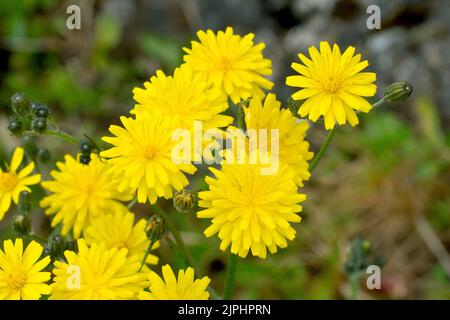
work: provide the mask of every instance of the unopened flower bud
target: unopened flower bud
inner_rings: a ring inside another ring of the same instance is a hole
[[[406,81],[400,81],[392,84],[386,89],[384,98],[389,102],[403,101],[407,99],[412,93],[413,89],[410,83]]]
[[[75,241],[67,241],[65,245],[65,250],[73,251],[77,251],[77,245]]]
[[[46,118],[49,114],[49,110],[47,106],[42,104],[38,104],[34,103],[32,109],[33,113],[38,117]]]
[[[91,153],[92,149],[92,144],[89,140],[85,139],[84,139],[80,141],[78,146],[81,153],[85,154],[90,153]]]
[[[11,117],[9,120],[8,126],[8,130],[14,135],[18,136],[22,133],[23,127],[22,122],[16,117]]]
[[[23,93],[15,93],[11,98],[11,103],[13,111],[18,114],[23,114],[21,115],[27,114],[30,110],[30,102],[25,96]]]
[[[31,222],[29,216],[25,214],[18,214],[13,217],[13,227],[16,232],[21,235],[26,235],[30,233],[31,229]]]
[[[91,159],[91,158],[90,154],[86,154],[82,153],[84,154],[80,154],[79,158],[79,162],[85,165],[88,165],[90,163]]]
[[[31,129],[36,132],[38,133],[42,133],[46,128],[46,118],[41,117],[37,117],[31,121]]]
[[[52,249],[51,247],[52,252],[52,256],[57,257],[62,257],[65,249],[65,245],[64,240],[60,235],[55,235],[52,242]]]
[[[188,189],[184,189],[180,191],[175,193],[173,197],[173,203],[174,207],[178,212],[183,213],[191,213],[193,212],[197,205],[197,197],[195,193]]]
[[[362,245],[362,249],[367,253],[369,253],[371,250],[371,245],[370,241],[366,240],[363,240]]]
[[[146,234],[148,238],[151,242],[155,242],[160,240],[165,232],[166,226],[165,228],[165,223],[164,219],[160,216],[156,214],[155,213],[148,221],[146,230]]]

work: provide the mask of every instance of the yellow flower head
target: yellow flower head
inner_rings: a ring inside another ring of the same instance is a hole
[[[147,222],[143,219],[141,219],[134,225],[135,215],[125,209],[119,210],[112,214],[101,215],[93,219],[91,225],[85,230],[84,234],[86,242],[89,246],[95,243],[104,243],[107,249],[115,248],[120,249],[125,247],[128,251],[128,256],[138,255],[140,259],[142,259],[148,246],[150,241],[147,237],[146,230]],[[158,264],[158,258],[153,255],[149,255],[146,262],[150,264]],[[155,243],[152,249],[155,249],[159,247],[159,243]]]
[[[265,259],[267,249],[272,253],[276,252],[278,247],[285,248],[287,244],[286,239],[293,240],[297,232],[291,227],[290,222],[298,223],[301,219],[298,213],[303,209],[298,203],[306,199],[306,195],[297,193],[297,186],[294,181],[296,173],[287,166],[282,166],[272,175],[261,175],[261,164],[231,164],[223,163],[221,170],[209,168],[216,178],[206,177],[205,181],[210,186],[208,191],[199,192],[199,206],[207,209],[198,212],[196,217],[212,219],[211,224],[204,232],[207,238],[217,233],[221,241],[220,249],[224,251],[231,245],[231,252],[245,258],[250,250],[253,255]]]
[[[184,61],[195,71],[205,74],[210,80],[236,103],[243,99],[253,96],[261,98],[264,96],[262,89],[266,89],[270,90],[274,84],[263,76],[272,74],[272,65],[271,60],[264,58],[262,52],[265,46],[264,42],[256,45],[253,42],[254,34],[250,33],[243,37],[233,34],[233,29],[229,26],[225,32],[219,30],[217,34],[210,30],[196,32],[200,42],[192,41],[192,47],[183,49],[188,54],[184,56]]]
[[[114,178],[113,172],[113,168],[107,163],[94,154],[91,154],[92,158],[88,166],[80,163],[70,155],[65,155],[65,162],[57,162],[58,171],[55,170],[50,173],[54,180],[42,182],[42,186],[52,193],[40,202],[41,207],[46,208],[45,213],[53,216],[52,221],[53,227],[62,222],[62,234],[65,235],[73,228],[73,236],[77,239],[90,222],[92,218],[103,214],[120,210],[123,206],[120,201],[125,201],[131,199],[131,195],[117,191],[118,187],[118,180]]]
[[[18,146],[14,151],[10,165],[6,165],[6,171],[3,171],[0,166],[0,221],[2,220],[5,214],[9,209],[12,201],[17,204],[19,200],[19,196],[22,191],[32,192],[28,186],[38,184],[41,178],[41,174],[29,175],[35,168],[34,162],[30,162],[25,168],[18,172],[17,171],[22,162],[24,154],[24,149]]]
[[[165,117],[155,114],[151,116],[137,115],[136,119],[121,117],[124,128],[114,125],[110,126],[109,130],[115,137],[103,137],[102,139],[114,146],[108,150],[101,152],[101,156],[108,158],[114,169],[119,174],[121,181],[118,190],[123,191],[129,189],[133,192],[137,191],[138,202],[145,203],[148,198],[151,203],[155,203],[158,197],[172,198],[173,190],[180,190],[189,183],[184,173],[192,174],[197,170],[192,164],[183,162],[183,159],[172,159],[176,156],[172,152],[177,143],[172,140],[173,125],[170,117]]]
[[[267,150],[272,150],[271,130],[278,130],[278,139],[274,142],[278,143],[278,148],[280,163],[281,165],[286,164],[296,172],[295,181],[298,186],[303,186],[302,182],[310,178],[309,166],[307,161],[313,158],[313,153],[309,151],[309,143],[304,140],[309,126],[307,121],[296,119],[288,109],[282,109],[280,102],[276,100],[275,94],[268,94],[263,103],[260,99],[251,99],[249,106],[244,109],[247,130],[252,129],[258,130],[263,129],[267,130]]]
[[[315,122],[320,116],[324,117],[326,130],[334,128],[336,122],[340,125],[345,124],[347,120],[353,127],[359,123],[355,110],[368,113],[372,105],[363,98],[374,96],[377,88],[373,83],[376,79],[376,74],[371,72],[360,72],[369,65],[367,60],[361,61],[361,54],[353,56],[356,48],[349,46],[342,55],[338,46],[334,43],[332,51],[328,42],[320,42],[320,52],[314,47],[309,48],[310,59],[301,53],[298,55],[303,64],[293,63],[292,68],[302,75],[288,76],[285,83],[290,86],[303,88],[291,96],[295,100],[305,100],[298,112],[303,117],[309,114],[309,119]]]
[[[137,255],[129,257],[125,248],[119,249],[117,248],[107,249],[104,243],[100,244],[95,243],[89,248],[84,239],[78,239],[78,245],[79,253],[66,250],[64,254],[67,262],[55,261],[55,266],[53,273],[55,276],[54,281],[51,286],[52,288],[50,299],[57,300],[66,300],[70,299],[81,300],[118,300],[133,299],[137,298],[137,294],[149,285],[146,274],[139,272],[140,266],[139,258]]]
[[[50,256],[40,259],[43,251],[43,246],[32,240],[23,252],[23,243],[22,239],[16,239],[14,244],[10,239],[3,242],[3,252],[0,248],[0,300],[38,300],[43,295],[50,294],[50,286],[45,284],[50,278],[50,272],[41,272],[50,262]]]
[[[203,129],[207,130],[211,128],[225,127],[233,121],[232,117],[218,114],[228,109],[227,99],[220,90],[209,83],[205,74],[197,73],[193,73],[192,69],[186,65],[176,69],[173,76],[167,76],[160,70],[156,72],[156,76],[151,77],[150,82],[144,82],[145,89],[137,88],[133,89],[134,98],[138,103],[131,112],[133,114],[146,113],[158,113],[172,117],[172,122],[175,128],[181,128],[193,131],[194,121],[202,121]]]
[[[154,272],[152,271],[148,274],[150,282],[150,292],[141,291],[138,297],[142,300],[205,300],[209,299],[209,294],[206,290],[211,280],[206,276],[201,279],[196,279],[194,282],[194,268],[189,267],[185,270],[180,270],[178,274],[178,280],[169,265],[162,266],[163,279]]]

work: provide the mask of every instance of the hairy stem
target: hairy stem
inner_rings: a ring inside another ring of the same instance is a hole
[[[225,281],[224,288],[223,299],[231,299],[233,295],[235,277],[237,264],[237,255],[230,252],[228,257],[228,261]],[[244,130],[245,124],[245,115],[242,102],[237,105],[237,124],[238,128]]]
[[[140,272],[145,264],[146,261],[155,243],[155,241],[150,241],[150,242],[145,252],[143,259],[141,260],[141,264],[138,272]]]
[[[232,298],[233,294],[235,277],[237,265],[237,255],[234,254],[230,252],[228,258],[227,271],[225,281],[224,291],[223,295],[223,299],[228,300]]]
[[[79,141],[78,138],[75,137],[69,134],[59,130],[48,130],[44,131],[44,134],[55,136],[60,138],[70,143],[77,145]]]
[[[137,197],[134,197],[127,205],[127,209],[130,210],[137,204]]]
[[[47,130],[41,133],[37,133],[32,131],[27,131],[23,132],[23,135],[33,136],[44,135],[49,135],[57,137],[72,144],[77,145],[79,141],[76,137],[64,132],[60,130]]]
[[[321,147],[319,151],[316,155],[311,162],[309,167],[309,171],[312,172],[319,162],[323,156],[325,152],[328,148],[336,132],[336,127],[337,129],[336,125],[332,130],[328,132],[328,134],[324,143]]]
[[[350,276],[351,292],[351,299],[353,300],[357,300],[358,298],[359,288],[360,282],[359,284],[360,276],[359,272],[356,272]]]
[[[171,218],[160,206],[155,204],[156,205],[152,205],[152,209],[164,219],[167,227],[173,235],[175,242],[183,255],[184,258],[187,264],[195,269],[196,269],[193,259],[189,251],[182,238],[180,233],[173,222]]]
[[[335,126],[332,130],[328,132],[328,134],[324,143],[321,147],[319,151],[316,155],[311,162],[309,167],[309,171],[312,172],[317,165],[319,163],[325,152],[328,148],[336,132],[337,126]],[[385,101],[385,97],[383,97],[383,98],[373,104],[372,103],[372,108],[374,108],[384,103]]]

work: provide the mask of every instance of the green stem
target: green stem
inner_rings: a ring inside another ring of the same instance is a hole
[[[30,241],[33,240],[37,241],[39,243],[43,246],[45,246],[47,241],[45,239],[38,235],[33,233],[30,233],[25,235],[22,237],[29,239]]]
[[[230,252],[228,258],[227,272],[226,274],[224,290],[223,297],[224,300],[228,300],[232,298],[233,294],[235,275],[236,274],[237,260],[238,256]]]
[[[69,134],[59,130],[47,130],[42,133],[45,134],[55,136],[60,138],[70,143],[77,145],[79,141],[78,138],[75,137]]]
[[[319,151],[316,155],[311,162],[309,167],[309,171],[312,172],[319,162],[323,156],[325,152],[329,146],[336,132],[336,127],[337,129],[336,125],[332,130],[328,132],[328,134],[324,143],[321,147]]]
[[[245,126],[245,116],[244,109],[242,103],[238,103],[240,104],[237,104],[237,127],[243,130],[244,130]]]
[[[328,134],[324,143],[317,154],[310,163],[309,170],[311,173],[317,165],[319,163],[325,152],[328,148],[336,132],[337,126],[335,126],[332,130],[328,132]],[[385,101],[385,97],[383,97],[383,98],[373,104],[372,103],[372,108],[374,108],[384,103]]]
[[[164,218],[166,226],[172,234],[175,239],[175,245],[170,238],[166,236],[166,239],[171,247],[176,246],[182,255],[184,259],[186,264],[194,269],[198,276],[198,270],[195,265],[193,259],[178,230],[170,217],[159,205],[155,204],[152,207],[156,214],[157,214]],[[218,299],[219,297],[213,288],[209,289],[211,295],[213,299]],[[148,247],[147,250],[148,252]]]
[[[386,98],[384,96],[383,98],[373,104],[372,103],[372,108],[374,108],[384,103]]]
[[[160,206],[155,204],[156,205],[152,205],[153,210],[162,217],[164,218],[166,226],[170,231],[171,232],[178,247],[182,253],[184,257],[187,264],[195,269],[196,269],[193,259],[178,230],[170,217]]]
[[[21,134],[31,136],[45,135],[49,135],[59,137],[59,138],[75,145],[77,145],[79,141],[76,137],[62,131],[58,130],[47,130],[41,133],[37,133],[32,131],[26,131]]]
[[[134,206],[135,204],[136,206],[137,201],[137,197],[135,197],[128,203],[127,208],[129,210],[131,210]]]
[[[225,280],[223,298],[227,300],[231,299],[233,295],[234,284],[236,271],[237,261],[237,255],[230,252],[228,257],[228,261]],[[237,128],[244,130],[245,128],[245,115],[243,106],[244,102],[240,102],[242,103],[237,104]]]
[[[170,248],[173,252],[175,252],[178,257],[180,257],[180,256],[184,259],[183,255],[178,247],[169,235],[166,234],[165,237],[164,237]]]
[[[138,272],[140,272],[145,264],[146,261],[155,243],[154,241],[150,241],[150,242],[145,252],[143,259],[141,261],[140,267]]]
[[[360,283],[359,284],[360,276],[358,271],[350,276],[351,288],[351,299],[353,300],[357,300],[358,298],[359,287]]]

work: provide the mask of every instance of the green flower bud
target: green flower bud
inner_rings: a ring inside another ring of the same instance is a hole
[[[51,256],[52,253],[51,250],[52,249],[46,248],[43,250],[43,252],[42,256]]]
[[[148,221],[147,223],[146,234],[149,240],[154,243],[155,242],[160,240],[165,232],[166,228],[164,219],[160,216],[156,214],[152,216],[151,216]]]
[[[86,139],[82,139],[79,143],[79,145],[78,146],[81,153],[86,154],[91,153],[93,147],[92,142]]]
[[[33,105],[32,110],[34,114],[38,117],[46,118],[49,114],[49,110],[47,106],[42,104],[37,104],[33,103]]]
[[[79,158],[79,162],[85,165],[88,165],[90,163],[91,159],[90,154],[80,154]]]
[[[9,119],[8,128],[8,129],[13,135],[20,136],[23,130],[23,126],[21,120],[16,117],[12,117]]]
[[[77,250],[77,245],[75,241],[67,241],[65,245],[65,250],[73,251],[76,252]]]
[[[413,89],[410,83],[406,81],[400,81],[392,84],[386,89],[384,99],[389,102],[403,101],[407,99],[412,93]]]
[[[53,238],[51,252],[52,250],[52,256],[55,257],[62,257],[65,249],[65,245],[64,240],[60,235],[55,235]]]
[[[21,235],[26,235],[30,233],[31,229],[31,222],[29,216],[25,214],[18,214],[13,217],[13,227],[16,232]]]
[[[31,121],[31,129],[36,132],[39,133],[43,133],[41,132],[45,131],[47,123],[46,122],[46,118],[41,117],[37,117]]]
[[[29,214],[31,211],[31,196],[29,192],[28,191],[24,191],[20,193],[19,198],[18,209],[21,214]]]
[[[30,110],[30,101],[27,99],[23,93],[15,93],[11,98],[11,102],[12,108],[15,113],[23,115],[28,113]]]
[[[183,213],[192,213],[197,206],[197,197],[195,193],[188,189],[184,189],[180,191],[175,193],[173,197],[173,203],[174,207],[178,212]]]
[[[366,240],[363,240],[362,244],[362,248],[365,252],[369,253],[371,250],[371,245],[370,241]]]

